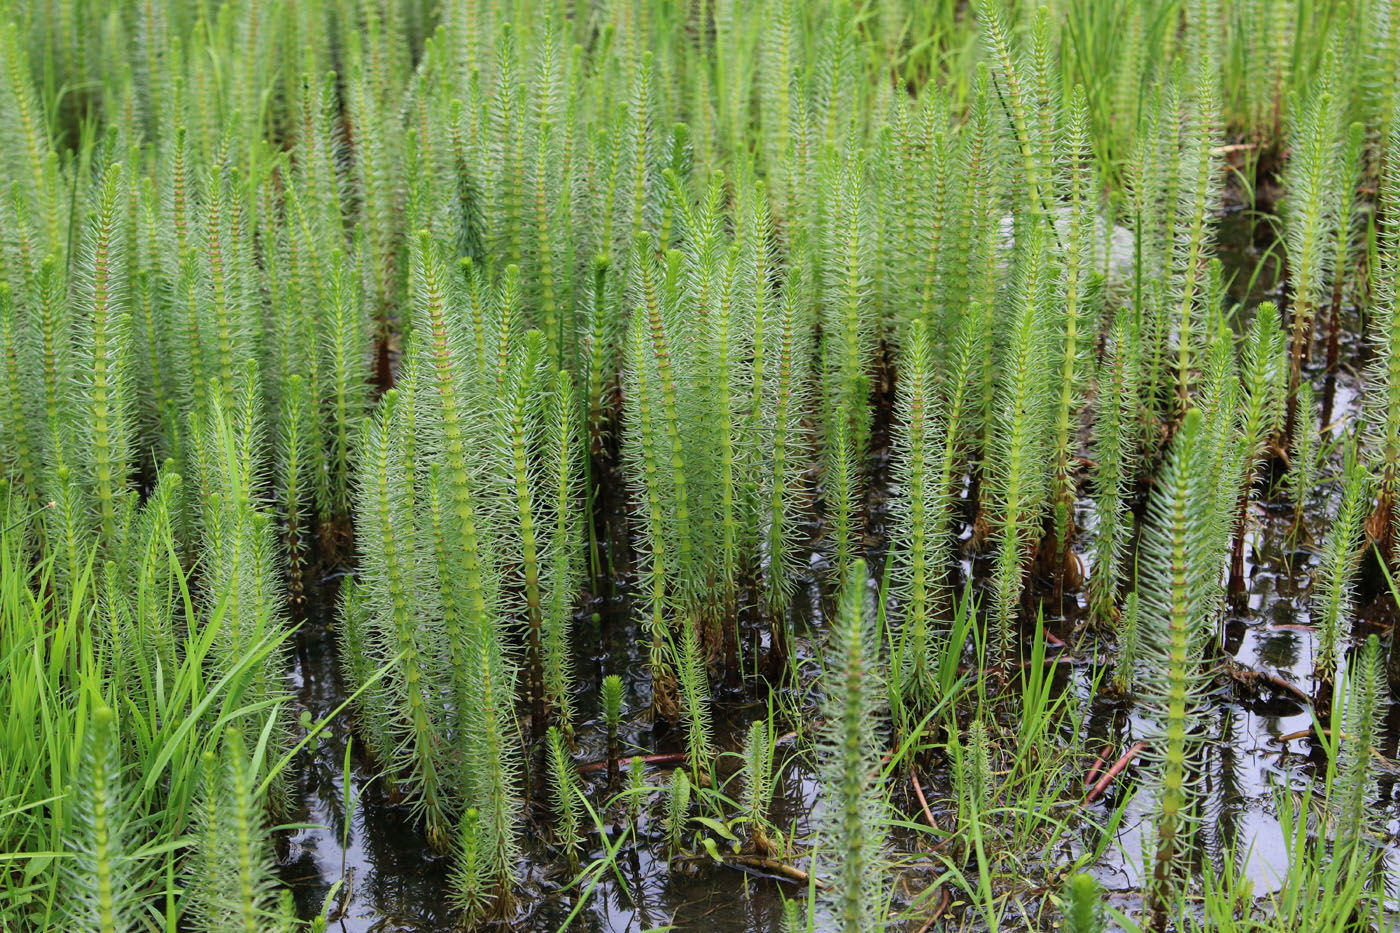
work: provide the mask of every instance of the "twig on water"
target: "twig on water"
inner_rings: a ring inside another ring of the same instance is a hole
[[[645,766],[652,767],[685,763],[688,757],[686,753],[663,753],[644,756],[640,756]],[[603,769],[607,767],[608,759],[601,760],[578,766],[578,772],[585,773]],[[631,756],[624,756],[621,760],[630,760]]]

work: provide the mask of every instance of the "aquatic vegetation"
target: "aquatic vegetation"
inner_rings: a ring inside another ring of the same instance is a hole
[[[348,925],[801,929],[1338,927],[1362,930],[1385,912],[1387,705],[1400,685],[1395,586],[1400,509],[1400,8],[1391,0],[1043,0],[973,3],[609,0],[124,3],[0,3],[0,708],[0,930],[325,929],[333,917]],[[1259,838],[1276,830],[1286,858],[1275,894],[1255,895]],[[1099,910],[1107,875],[1141,880]],[[1283,775],[1276,797],[1250,774]]]
[[[1065,930],[1069,933],[1101,933],[1105,928],[1102,905],[1102,888],[1096,880],[1089,875],[1079,874],[1070,878],[1066,887]]]
[[[1153,497],[1142,543],[1139,638],[1145,656],[1137,685],[1142,707],[1158,721],[1153,736],[1157,765],[1154,791],[1155,843],[1149,901],[1155,927],[1162,927],[1182,885],[1194,816],[1192,774],[1197,768],[1200,738],[1193,729],[1207,681],[1206,652],[1212,633],[1213,610],[1220,597],[1220,567],[1210,565],[1211,474],[1207,468],[1210,440],[1199,409],[1190,409],[1175,440]]]
[[[1126,307],[1118,312],[1109,335],[1096,383],[1093,453],[1096,463],[1093,473],[1095,527],[1094,569],[1089,579],[1090,608],[1096,623],[1110,623],[1117,612],[1118,595],[1123,575],[1123,561],[1131,524],[1125,501],[1136,469],[1135,418],[1138,396],[1138,342],[1134,337],[1131,311]]]
[[[1371,478],[1369,472],[1360,463],[1354,438],[1348,440],[1343,466],[1341,499],[1323,550],[1323,565],[1318,587],[1317,602],[1318,645],[1315,666],[1315,680],[1319,706],[1325,706],[1337,676],[1346,634],[1343,621],[1354,612],[1354,594],[1353,581],[1361,556],[1360,546],[1364,512],[1369,502]]]
[[[884,899],[879,870],[879,850],[885,833],[882,790],[878,783],[877,749],[872,740],[878,733],[881,664],[874,635],[863,561],[856,563],[848,570],[833,634],[834,643],[827,675],[833,683],[827,694],[828,733],[823,739],[823,777],[830,799],[824,834],[833,879],[830,890],[822,896],[820,908],[830,927],[848,932],[881,926],[880,902]]]

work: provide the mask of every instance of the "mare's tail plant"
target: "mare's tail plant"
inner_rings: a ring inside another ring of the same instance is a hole
[[[1089,874],[1080,873],[1072,876],[1066,884],[1064,895],[1064,924],[1062,928],[1066,933],[1102,933],[1106,928],[1103,905],[1104,893],[1101,884]]]
[[[1286,439],[1292,439],[1298,423],[1298,390],[1303,377],[1303,363],[1310,357],[1315,315],[1329,289],[1329,277],[1341,271],[1330,268],[1334,252],[1328,248],[1339,220],[1339,206],[1333,194],[1342,153],[1341,126],[1343,101],[1335,85],[1338,78],[1335,53],[1328,51],[1329,64],[1323,66],[1324,79],[1313,85],[1305,99],[1294,101],[1290,131],[1290,154],[1285,170],[1284,184],[1289,193],[1285,221],[1285,242],[1289,268],[1292,327],[1290,337],[1287,404],[1284,431]]]
[[[139,886],[143,879],[131,820],[133,815],[120,756],[120,741],[115,714],[103,705],[92,711],[82,737],[79,766],[74,776],[68,835],[61,841],[64,850],[62,915],[71,928],[106,933],[122,933],[136,928],[142,908]]]
[[[807,465],[801,420],[807,407],[807,371],[810,355],[808,330],[801,315],[802,271],[793,269],[784,282],[780,301],[765,303],[775,320],[765,323],[766,340],[775,345],[764,366],[758,429],[758,449],[768,458],[761,487],[759,525],[759,557],[763,570],[764,607],[769,616],[775,655],[780,657],[785,647],[786,632],[780,622],[792,596],[794,573],[799,564],[797,534],[799,497],[802,491],[802,473]]]
[[[1049,339],[1045,322],[1052,303],[1045,235],[1037,225],[1030,230],[1028,241],[1017,257],[1016,284],[1001,383],[997,395],[996,428],[991,440],[989,482],[994,502],[997,549],[994,574],[993,627],[996,660],[1002,665],[1013,663],[1020,602],[1048,488],[1047,460],[1052,414],[1045,364]]]
[[[1322,439],[1314,393],[1311,384],[1305,383],[1297,388],[1292,404],[1303,420],[1298,423],[1294,434],[1290,468],[1286,484],[1292,499],[1294,528],[1301,527],[1309,500],[1316,488],[1319,473]]]
[[[675,768],[667,787],[664,821],[668,851],[673,855],[683,851],[685,829],[689,818],[692,784],[684,768]]]
[[[356,591],[363,619],[362,648],[370,657],[366,670],[389,663],[393,672],[380,680],[363,706],[391,711],[384,721],[388,732],[377,744],[393,774],[407,781],[415,803],[436,845],[447,844],[453,811],[448,763],[444,759],[448,741],[439,694],[443,680],[442,657],[444,634],[432,613],[424,574],[428,567],[416,550],[421,537],[413,509],[413,492],[408,483],[404,449],[404,406],[396,390],[389,391],[362,430],[359,448],[362,459],[357,494],[361,564]]]
[[[1090,290],[1098,194],[1089,139],[1088,109],[1083,86],[1075,86],[1069,109],[1063,153],[1055,153],[1066,163],[1064,184],[1068,216],[1058,235],[1062,238],[1060,284],[1056,297],[1060,314],[1054,328],[1054,342],[1060,356],[1050,447],[1052,462],[1050,482],[1051,535],[1041,546],[1046,549],[1042,563],[1054,575],[1057,600],[1067,588],[1077,590],[1084,579],[1079,558],[1071,550],[1074,531],[1074,509],[1078,493],[1074,473],[1082,396],[1088,375],[1092,336],[1098,332],[1096,297]],[[1044,139],[1042,146],[1054,146],[1054,139]]]
[[[952,490],[943,484],[937,468],[943,445],[943,420],[940,416],[927,330],[922,319],[916,319],[909,328],[897,398],[898,418],[894,444],[899,457],[894,468],[903,493],[893,501],[897,519],[897,554],[895,572],[904,613],[892,666],[898,670],[900,687],[916,710],[927,710],[936,700],[936,668],[935,619],[945,548],[940,531],[946,525],[944,515],[951,507]]]
[[[1340,164],[1337,168],[1329,193],[1334,200],[1336,220],[1328,265],[1333,271],[1330,293],[1326,339],[1325,366],[1326,380],[1322,405],[1321,420],[1324,425],[1332,420],[1343,325],[1342,308],[1349,274],[1357,249],[1359,220],[1365,207],[1359,188],[1360,163],[1365,145],[1365,127],[1360,123],[1352,123],[1348,130]]]
[[[624,440],[624,453],[645,530],[643,549],[648,554],[644,581],[649,593],[646,627],[651,637],[651,660],[657,708],[670,716],[674,714],[674,671],[663,654],[672,609],[683,611],[689,619],[704,578],[695,517],[694,472],[683,443],[685,434],[671,333],[680,309],[676,308],[680,254],[671,252],[663,281],[658,268],[650,235],[637,236],[632,257],[631,299],[635,306],[630,324],[626,379],[629,431]]]
[[[1206,426],[1198,409],[1189,410],[1174,441],[1151,500],[1139,558],[1141,609],[1139,632],[1143,662],[1138,675],[1139,706],[1155,720],[1150,746],[1153,765],[1154,829],[1146,856],[1151,867],[1146,904],[1153,926],[1160,930],[1182,896],[1195,814],[1194,772],[1198,766],[1200,740],[1192,730],[1208,677],[1204,660],[1213,631],[1212,620],[1219,589],[1219,568],[1209,566],[1213,478],[1208,468],[1210,454]]]
[[[426,231],[420,231],[411,250],[414,370],[418,383],[407,382],[415,397],[400,408],[404,434],[393,443],[414,443],[413,456],[400,452],[410,476],[431,477],[436,566],[442,628],[448,642],[448,674],[457,705],[455,713],[460,727],[474,709],[465,699],[470,690],[481,688],[478,649],[499,654],[497,555],[484,546],[494,527],[485,488],[498,459],[489,443],[481,443],[480,412],[495,409],[485,401],[488,393],[499,397],[505,373],[484,360],[473,364],[472,343],[440,247]],[[401,512],[407,516],[419,495],[414,482],[403,482]],[[435,607],[413,601],[433,619],[440,618]],[[499,337],[503,349],[510,329],[502,322]],[[458,728],[459,742],[468,730]]]
[[[581,829],[582,821],[577,778],[572,757],[569,753],[562,733],[557,727],[551,726],[547,737],[554,817],[554,837],[556,844],[566,852],[570,865],[577,866],[579,853],[582,843]]]
[[[317,319],[322,329],[318,342],[322,358],[319,364],[325,387],[320,413],[329,419],[328,501],[322,506],[332,523],[343,523],[349,520],[352,489],[353,443],[368,410],[368,387],[370,372],[371,323],[361,294],[356,288],[356,271],[345,251],[338,249],[332,252]]]
[[[220,753],[206,752],[204,763],[205,781],[197,813],[196,853],[188,883],[191,911],[201,930],[249,930],[290,929],[277,898],[274,865],[265,823],[266,802],[257,782],[266,746],[262,743],[250,754],[239,730],[231,727],[225,734]]]
[[[619,774],[620,739],[619,735],[623,698],[623,683],[620,675],[607,675],[602,681],[601,702],[607,737],[607,762],[608,784],[610,788],[616,788]]]
[[[829,798],[821,835],[829,887],[819,893],[824,928],[853,933],[884,928],[881,905],[885,895],[879,854],[885,835],[884,798],[876,739],[880,732],[880,698],[884,695],[883,678],[863,560],[855,560],[847,571],[832,632],[832,649],[827,662],[825,713],[827,725],[822,742],[822,778]]]
[[[842,159],[830,151],[824,155],[828,165],[832,214],[821,243],[822,321],[827,452],[826,481],[827,521],[831,527],[838,578],[844,582],[862,532],[864,458],[869,438],[868,397],[878,310],[872,304],[872,285],[868,259],[873,238],[866,163],[858,153]]]
[[[1246,586],[1244,575],[1244,542],[1258,465],[1265,452],[1268,440],[1277,432],[1282,391],[1280,362],[1282,358],[1284,342],[1276,307],[1270,302],[1263,302],[1258,308],[1244,345],[1241,379],[1244,393],[1239,442],[1245,460],[1234,525],[1229,583],[1232,592],[1242,592]]]
[[[694,623],[687,617],[683,623],[679,639],[675,646],[675,668],[678,678],[682,703],[682,715],[687,727],[687,752],[696,782],[700,783],[702,773],[708,774],[712,745],[712,721],[709,706],[710,699],[706,666],[699,637]]]
[[[1141,641],[1140,628],[1140,595],[1134,590],[1126,595],[1121,616],[1122,621],[1118,628],[1118,654],[1109,683],[1109,689],[1118,696],[1131,697],[1134,693]]]
[[[1194,68],[1192,95],[1182,102],[1182,140],[1187,148],[1174,170],[1181,175],[1175,182],[1181,202],[1166,207],[1175,213],[1171,245],[1170,299],[1176,306],[1174,321],[1178,342],[1175,375],[1177,414],[1190,406],[1195,347],[1207,308],[1207,270],[1210,264],[1211,226],[1219,209],[1223,186],[1222,157],[1219,151],[1220,122],[1216,66],[1209,41],[1204,43]],[[1201,22],[1191,35],[1209,34],[1210,25]],[[1206,11],[1212,5],[1202,4]]]
[[[217,671],[233,672],[247,655],[266,641],[277,641],[285,625],[286,596],[277,569],[277,552],[272,513],[263,509],[258,480],[267,457],[260,416],[261,403],[255,367],[251,362],[231,389],[232,404],[226,406],[211,379],[207,407],[191,422],[197,433],[194,452],[205,496],[201,522],[204,531],[200,561],[207,604],[211,613],[222,609],[224,615],[213,644],[212,654]],[[269,652],[248,674],[243,688],[243,700],[251,705],[280,702],[287,693],[281,648]],[[277,728],[271,736],[273,750],[283,750],[288,737],[285,728]],[[249,723],[261,721],[261,714],[242,716]]]
[[[283,537],[287,559],[288,597],[297,612],[303,611],[305,600],[305,577],[313,527],[311,521],[315,511],[311,480],[316,459],[308,442],[314,437],[308,425],[315,417],[310,394],[301,374],[291,374],[283,386],[281,406],[275,449],[278,476],[282,492],[282,508],[284,520]]]
[[[769,855],[772,845],[766,831],[767,812],[772,793],[771,785],[774,750],[774,736],[770,721],[766,719],[757,719],[750,724],[743,748],[744,770],[744,803],[749,823],[749,843],[759,855]]]
[[[581,455],[574,383],[568,372],[561,369],[555,374],[548,400],[543,444],[544,476],[548,498],[545,513],[551,527],[544,561],[548,583],[543,616],[543,683],[547,704],[554,721],[572,742],[574,725],[574,688],[570,632],[575,596],[581,576],[581,539],[578,510],[582,486],[580,464]]]
[[[479,812],[470,806],[462,815],[457,831],[455,849],[456,858],[450,877],[451,901],[466,923],[470,924],[485,916],[495,901],[492,873],[489,866]]]
[[[1089,602],[1092,620],[1101,627],[1110,624],[1119,613],[1116,606],[1124,556],[1131,531],[1131,519],[1126,503],[1130,482],[1135,473],[1135,453],[1138,362],[1136,356],[1138,342],[1129,308],[1124,308],[1115,317],[1098,375],[1094,406],[1093,453],[1095,464],[1092,474],[1096,528],[1093,571],[1089,583]]]
[[[1360,562],[1362,525],[1369,498],[1371,474],[1360,460],[1355,439],[1348,439],[1342,477],[1342,498],[1323,549],[1323,558],[1314,603],[1318,640],[1314,664],[1315,704],[1324,715],[1329,705],[1348,628],[1344,627],[1352,616],[1352,578]]]
[[[1333,823],[1335,855],[1346,864],[1349,872],[1366,863],[1368,806],[1376,791],[1373,757],[1380,738],[1384,691],[1383,659],[1377,635],[1371,634],[1361,649],[1354,654],[1349,683],[1344,696],[1343,730],[1328,801],[1328,813]]]
[[[545,680],[545,597],[550,581],[542,578],[542,551],[552,528],[540,526],[535,490],[533,452],[544,416],[542,403],[544,335],[535,329],[527,335],[522,351],[510,361],[505,381],[503,403],[498,411],[500,425],[496,436],[505,448],[501,458],[508,464],[509,498],[513,505],[510,539],[502,544],[518,557],[519,575],[518,588],[522,591],[527,622],[526,639],[527,648],[528,700],[531,711],[531,733],[536,740],[543,740],[548,725]]]
[[[131,472],[132,425],[129,374],[132,336],[125,281],[124,176],[120,163],[108,166],[100,184],[96,209],[89,219],[72,282],[75,335],[73,407],[65,424],[73,433],[67,440],[67,449],[81,467],[81,489],[92,511],[91,524],[103,556],[114,557],[119,553],[120,516]]]
[[[1369,323],[1373,357],[1366,373],[1365,412],[1368,429],[1365,447],[1371,469],[1377,477],[1375,505],[1366,523],[1367,539],[1377,547],[1381,560],[1394,569],[1396,536],[1400,526],[1400,326],[1396,326],[1400,299],[1400,120],[1393,120],[1385,141],[1384,170],[1381,175],[1379,198],[1379,261],[1373,268],[1375,298]],[[1400,669],[1392,665],[1391,680],[1400,684]]]

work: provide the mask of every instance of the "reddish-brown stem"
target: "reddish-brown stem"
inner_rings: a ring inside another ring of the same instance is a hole
[[[1084,800],[1085,804],[1091,803],[1100,797],[1117,777],[1139,753],[1147,747],[1147,741],[1137,741],[1124,754],[1107,769],[1086,795]]]
[[[1110,744],[1104,747],[1095,760],[1084,780],[1083,785],[1086,790],[1092,785],[1104,766],[1107,762],[1109,757],[1114,747]]]
[[[1229,576],[1229,589],[1231,593],[1243,593],[1247,587],[1244,575],[1244,543],[1248,513],[1250,486],[1246,485],[1239,498],[1238,502]]]
[[[909,771],[911,782],[917,799],[920,805],[923,814],[930,827],[936,830],[938,827],[930,809],[913,765],[911,763]]]
[[[938,905],[929,917],[925,924],[919,929],[918,933],[926,933],[931,929],[933,925],[949,907],[951,897],[948,889],[945,885],[941,891],[941,897]]]

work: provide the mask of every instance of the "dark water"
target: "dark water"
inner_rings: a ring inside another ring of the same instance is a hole
[[[446,883],[450,860],[433,854],[368,761],[351,746],[348,789],[344,778],[351,719],[344,714],[297,763],[295,793],[305,806],[292,820],[316,826],[287,833],[283,874],[304,914],[315,914],[337,880],[342,882],[331,926],[345,931],[448,930],[454,921]],[[651,929],[761,931],[778,929],[784,897],[804,897],[805,888],[695,859],[667,864],[658,811],[668,768],[649,771],[648,782],[659,790],[632,837],[625,814],[603,811],[608,838],[624,838],[618,876],[603,874],[584,902],[564,859],[546,845],[543,826],[526,825],[520,909],[504,927],[517,930],[643,931]],[[1204,782],[1207,809],[1202,844],[1210,857],[1230,850],[1260,896],[1284,885],[1288,864],[1274,808],[1275,789],[1311,780],[1320,759],[1310,739],[1279,740],[1311,726],[1310,711],[1299,701],[1277,689],[1252,696],[1223,683],[1211,698]],[[1315,646],[1308,605],[1320,548],[1339,489],[1325,482],[1308,505],[1304,522],[1294,529],[1291,507],[1256,508],[1246,550],[1249,592],[1227,615],[1222,640],[1227,652],[1245,668],[1276,674],[1308,690]],[[653,731],[643,642],[630,608],[622,512],[608,508],[609,547],[615,572],[607,592],[581,607],[575,628],[579,763],[602,761],[606,745],[595,702],[603,675],[620,674],[626,684],[624,754],[681,751],[684,736]],[[1079,645],[1074,663],[1057,666],[1058,688],[1069,692],[1081,712],[1065,742],[1082,750],[1085,771],[1105,743],[1125,749],[1144,728],[1129,708],[1091,695],[1094,678],[1111,659],[1090,642]],[[295,675],[298,702],[315,720],[327,715],[346,697],[337,675],[332,616],[314,612],[299,634]],[[772,821],[799,842],[809,834],[822,803],[812,761],[790,739],[780,743]],[[1273,261],[1250,283],[1261,256],[1250,217],[1238,211],[1222,218],[1220,256],[1232,280],[1231,295],[1248,307],[1276,293],[1278,269]],[[1140,882],[1147,801],[1133,799],[1106,855],[1092,868],[1120,906],[1131,906]],[[1105,823],[1132,782],[1127,780],[1077,817],[1080,827],[1065,846],[1045,852],[1036,877],[1024,880],[1027,893],[1047,884],[1082,851],[1092,822]],[[812,657],[811,640],[822,632],[824,550],[815,534],[810,575],[796,598],[791,621],[799,657]],[[715,733],[720,750],[737,751],[750,720],[767,714],[766,696],[718,701]],[[1354,417],[1359,406],[1358,339],[1344,342],[1334,418]],[[884,551],[883,455],[874,459],[867,527],[872,566],[879,566]],[[1356,642],[1388,628],[1393,615],[1387,601],[1363,605],[1354,633]],[[1391,783],[1383,783],[1375,808],[1385,815],[1389,864],[1400,858]],[[1384,753],[1393,758],[1400,739],[1400,707],[1389,707]],[[915,871],[899,875],[900,901],[918,893],[931,879]],[[594,806],[606,799],[603,771],[584,774]],[[788,703],[812,712],[809,689],[788,687]],[[1078,611],[1071,605],[1051,627],[1068,636]],[[946,789],[947,775],[934,770],[927,777],[930,794]],[[319,606],[333,606],[334,578],[321,585]],[[908,787],[894,788],[895,803],[905,805]],[[601,854],[596,834],[584,865]],[[877,422],[873,443],[880,448],[884,426]],[[1359,324],[1352,313],[1346,323],[1353,336]]]

